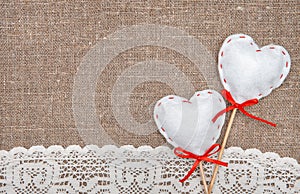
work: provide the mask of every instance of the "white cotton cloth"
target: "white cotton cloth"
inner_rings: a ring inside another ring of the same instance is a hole
[[[188,151],[198,155],[202,155],[218,140],[225,118],[225,114],[219,117],[215,123],[212,122],[212,118],[220,111],[226,108],[225,102],[220,94],[213,90],[197,91],[191,98],[190,100],[173,95],[171,95],[164,97],[157,102],[154,109],[154,118],[160,132],[166,139],[169,143],[175,147],[180,147]]]
[[[281,46],[275,45],[270,45],[259,48],[250,36],[243,34],[237,34],[227,37],[220,50],[219,55],[218,66],[220,77],[225,89],[229,91],[236,102],[241,103],[251,99],[260,99],[270,94],[272,90],[280,86],[288,74],[291,66],[291,62],[289,54],[286,49]]]

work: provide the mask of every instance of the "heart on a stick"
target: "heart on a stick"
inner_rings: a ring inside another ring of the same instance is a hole
[[[164,97],[157,102],[154,109],[154,118],[157,126],[160,132],[166,139],[169,143],[175,147],[179,147],[197,155],[202,155],[216,142],[219,137],[225,118],[225,114],[221,115],[215,123],[211,121],[213,116],[226,107],[225,103],[222,97],[218,92],[211,90],[205,90],[194,93],[190,100],[173,95],[171,95]]]
[[[228,37],[224,42],[219,53],[218,67],[222,83],[227,91],[230,92],[234,100],[239,104],[251,99],[257,99],[257,100],[270,94],[272,90],[280,86],[288,74],[290,69],[291,63],[290,56],[286,49],[281,46],[275,45],[268,45],[261,48],[258,47],[250,36],[243,34],[236,34]]]

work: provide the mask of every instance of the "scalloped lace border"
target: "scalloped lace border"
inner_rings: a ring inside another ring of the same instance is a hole
[[[0,193],[151,193],[155,194],[160,193],[196,193],[203,192],[203,187],[200,182],[199,172],[195,171],[189,179],[183,184],[179,183],[179,179],[185,175],[193,164],[194,160],[178,158],[169,147],[163,146],[153,148],[149,146],[143,146],[136,148],[131,145],[118,147],[114,145],[108,145],[101,147],[94,145],[88,145],[83,148],[77,145],[72,145],[65,148],[55,145],[47,148],[40,146],[34,146],[28,149],[21,147],[14,148],[9,151],[0,150]],[[228,168],[220,167],[214,188],[212,193],[254,193],[258,194],[265,193],[300,193],[300,166],[295,159],[286,157],[282,159],[278,154],[271,152],[262,153],[259,149],[250,149],[244,150],[238,147],[230,147],[225,150],[222,160],[228,162]],[[210,180],[214,165],[208,163],[204,163],[204,169],[207,180]],[[213,158],[218,157],[214,154]]]

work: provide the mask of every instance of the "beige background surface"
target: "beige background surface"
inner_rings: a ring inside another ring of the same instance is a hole
[[[144,24],[167,25],[184,31],[199,40],[213,57],[215,65],[217,62],[217,55],[223,41],[229,35],[235,33],[244,33],[253,37],[259,46],[272,43],[284,46],[290,53],[292,60],[291,72],[282,86],[260,101],[258,105],[246,109],[253,114],[279,124],[275,128],[253,120],[239,113],[237,114],[227,146],[238,146],[244,148],[257,148],[264,152],[276,152],[283,156],[293,157],[300,161],[299,114],[299,102],[300,88],[299,79],[300,67],[299,62],[300,4],[298,0],[290,1],[216,1],[134,1],[130,3],[126,1],[111,2],[107,1],[50,1],[1,1],[0,6],[0,139],[0,149],[8,150],[16,146],[28,147],[35,145],[49,146],[55,144],[66,146],[73,144],[84,146],[87,142],[83,140],[77,129],[72,108],[72,101],[74,77],[85,55],[98,42],[113,33],[127,26]],[[136,146],[144,145],[159,146],[166,142],[157,131],[146,135],[138,135],[119,125],[112,112],[111,97],[113,87],[117,80],[126,69],[141,61],[160,60],[173,64],[185,74],[197,90],[207,89],[207,84],[201,70],[186,57],[171,49],[148,45],[127,49],[109,62],[104,70],[98,78],[95,96],[96,112],[101,125],[117,145],[132,144]],[[131,91],[128,111],[138,123],[144,123],[152,119],[153,103],[163,96],[175,92],[172,88],[160,81],[148,81],[138,85]],[[103,138],[97,136],[100,145]],[[148,75],[146,67],[143,74]]]

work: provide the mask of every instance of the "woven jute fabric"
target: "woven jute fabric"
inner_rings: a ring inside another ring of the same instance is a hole
[[[292,61],[291,71],[284,83],[256,105],[246,108],[250,113],[278,124],[276,128],[249,118],[238,112],[231,131],[227,146],[236,146],[244,148],[256,148],[264,152],[277,152],[281,157],[288,156],[300,160],[300,122],[299,109],[300,83],[299,79],[300,67],[299,51],[300,47],[300,4],[298,0],[286,1],[261,0],[243,1],[207,1],[143,1],[139,0],[127,1],[27,1],[1,1],[0,14],[0,149],[8,150],[17,146],[30,147],[34,145],[42,145],[46,147],[55,144],[66,146],[73,144],[85,145],[90,143],[123,145],[130,144],[135,146],[148,145],[155,147],[166,143],[156,128],[152,115],[154,103],[163,96],[170,94],[180,94],[187,98],[191,97],[193,91],[207,89],[221,90],[217,69],[217,55],[224,39],[233,33],[244,33],[253,37],[257,44],[263,46],[271,43],[284,46],[290,53]],[[195,40],[189,47],[202,61],[200,66],[185,54],[185,40],[181,43],[174,42],[176,49],[172,49],[172,41],[163,40],[181,39],[176,30]],[[139,44],[128,46],[137,39],[148,39],[161,39],[161,44]],[[99,70],[96,79],[93,73],[83,73],[87,68],[90,72],[101,63],[103,67]],[[148,24],[162,32],[149,33],[144,29]],[[218,82],[216,88],[207,82],[212,79]],[[163,35],[163,30],[170,32],[170,37]],[[134,32],[129,35],[125,33],[127,28]],[[200,44],[204,50],[194,50]],[[94,90],[88,89],[91,84],[95,85]],[[224,134],[227,122],[222,129]],[[213,77],[207,75],[210,70]],[[94,62],[96,65],[85,66]]]

